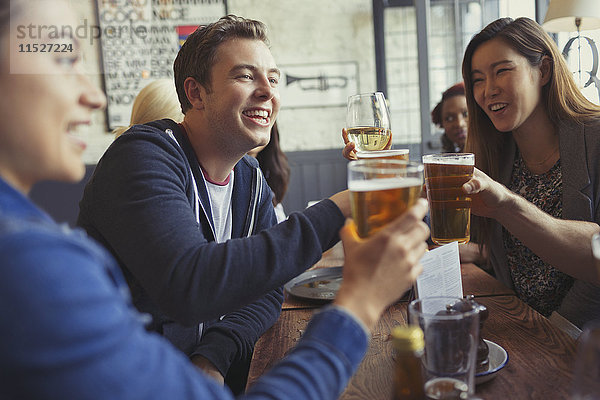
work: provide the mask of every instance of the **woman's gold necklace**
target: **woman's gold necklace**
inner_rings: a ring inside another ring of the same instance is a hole
[[[557,146],[553,152],[541,162],[531,163],[526,160],[521,156],[523,159],[526,165],[530,166],[531,167],[536,167],[544,165],[547,161],[551,159],[559,150],[559,146]]]

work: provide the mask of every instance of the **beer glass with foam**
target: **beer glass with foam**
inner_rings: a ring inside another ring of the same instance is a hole
[[[347,108],[346,127],[349,140],[354,143],[357,153],[364,151],[384,150],[391,140],[391,131],[389,111],[385,98],[382,92],[373,92],[354,95],[348,98]]]
[[[470,242],[471,197],[464,193],[462,185],[472,178],[474,169],[474,153],[443,153],[423,156],[424,171],[427,194],[430,208],[430,222],[431,238],[434,243],[441,245],[456,241],[461,244]]]
[[[359,236],[364,238],[369,236],[403,213],[409,208],[414,205],[420,196],[422,184],[423,165],[419,163],[395,160],[379,159],[351,161],[348,165],[348,188],[351,194],[351,204],[352,214]]]
[[[388,149],[390,150],[369,151],[365,151],[357,152],[357,157],[359,160],[364,159],[392,159],[408,161],[409,159],[409,149]]]

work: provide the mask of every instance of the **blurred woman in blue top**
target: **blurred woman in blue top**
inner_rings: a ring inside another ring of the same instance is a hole
[[[0,302],[5,305],[0,317],[0,398],[52,399],[189,399],[232,399],[230,392],[192,366],[188,359],[163,338],[145,330],[143,317],[132,306],[127,286],[114,258],[80,231],[58,225],[28,199],[27,195],[35,183],[44,180],[77,181],[85,175],[81,157],[86,145],[75,136],[79,127],[91,123],[91,113],[105,105],[105,98],[81,70],[81,50],[77,38],[70,36],[78,22],[65,2],[52,0],[13,0],[0,2],[0,113],[3,123],[0,133]],[[421,271],[418,261],[426,249],[427,228],[421,221],[426,211],[426,204],[421,203],[367,241],[360,241],[348,225],[340,233],[346,249],[344,282],[333,305],[317,312],[295,349],[250,389],[244,398],[331,399],[338,397],[366,351],[369,332],[387,306],[399,298]],[[10,46],[18,37],[17,27],[43,27],[35,37],[18,38],[21,45],[59,45],[66,52],[19,52],[19,46]],[[58,37],[50,27],[69,27]]]

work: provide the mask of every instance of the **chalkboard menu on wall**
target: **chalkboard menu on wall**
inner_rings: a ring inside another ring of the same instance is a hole
[[[172,66],[178,50],[185,38],[199,26],[212,22],[226,14],[226,0],[97,0],[97,7],[105,89],[108,101],[107,108],[107,118],[109,129],[129,124],[132,104],[138,92],[151,81],[160,78],[173,78]]]

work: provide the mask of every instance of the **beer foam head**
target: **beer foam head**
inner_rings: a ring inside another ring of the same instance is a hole
[[[423,155],[422,160],[423,164],[435,164],[458,165],[474,165],[474,154],[470,153],[445,153],[441,154],[437,154]]]
[[[414,177],[391,177],[393,178],[388,178],[364,180],[356,180],[348,182],[348,189],[353,192],[358,192],[377,191],[413,187],[422,185],[421,179]]]
[[[356,154],[359,159],[380,158],[398,156],[405,155],[409,153],[409,149],[391,149],[389,150],[367,151],[361,151]]]

